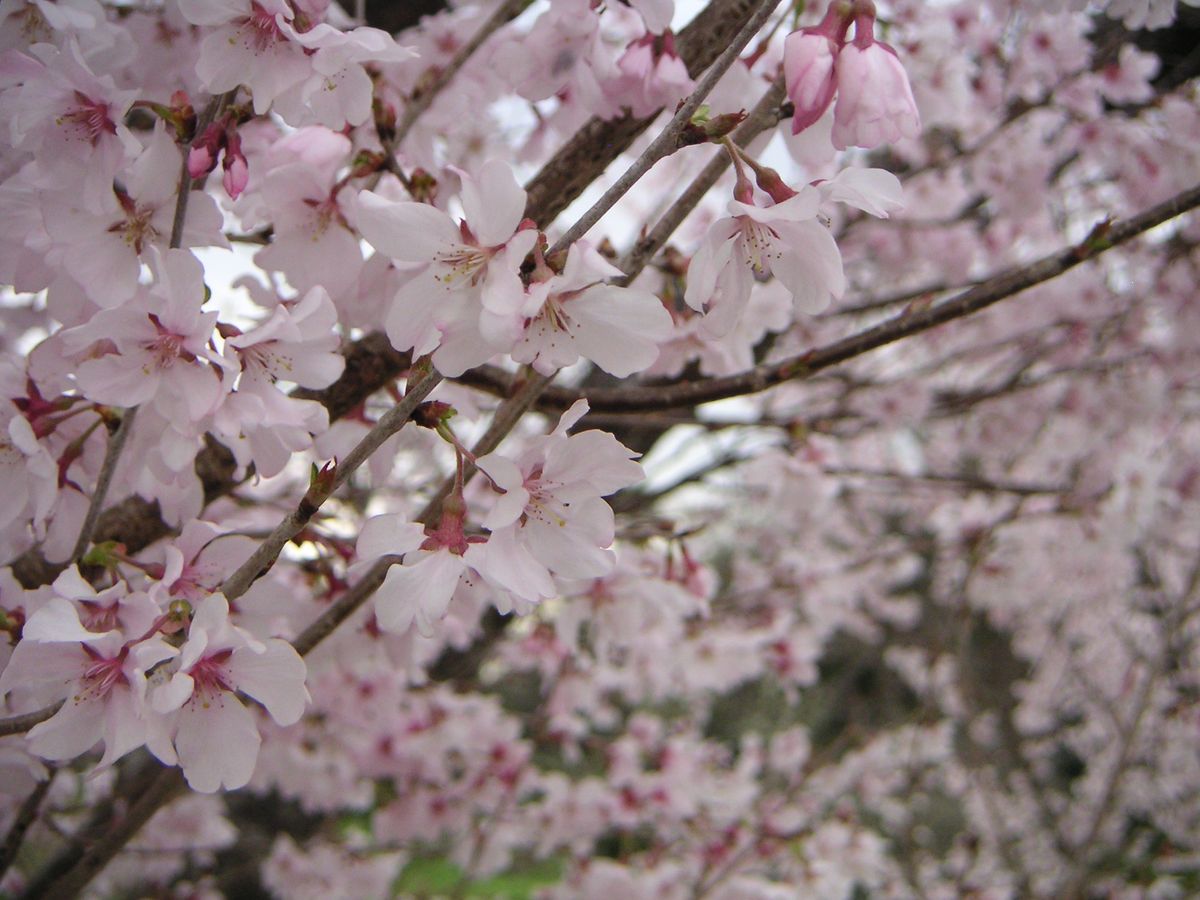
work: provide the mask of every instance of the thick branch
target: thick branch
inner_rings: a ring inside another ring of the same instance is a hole
[[[575,200],[656,118],[658,114],[640,119],[628,115],[614,120],[591,119],[570,139],[526,186],[528,196],[525,215],[545,227]],[[690,74],[695,77],[708,68],[748,20],[759,4],[750,0],[714,0],[678,34],[676,47]]]
[[[702,103],[744,48],[764,24],[778,4],[779,0],[764,0],[759,7],[730,43],[722,51],[710,69],[660,133],[608,190],[556,241],[549,253],[562,250],[581,237],[661,159],[679,149],[681,133]]]
[[[776,362],[764,364],[737,375],[694,381],[673,381],[660,384],[583,391],[558,387],[548,389],[540,399],[540,409],[565,409],[579,399],[587,399],[592,410],[614,413],[633,413],[674,408],[761,392],[786,381],[802,379],[886,345],[974,313],[1057,276],[1133,238],[1200,205],[1200,184],[1131,218],[1096,228],[1085,240],[1025,266],[997,275],[950,299],[920,311],[906,311],[878,325],[819,348]],[[460,381],[493,393],[506,393],[510,388],[508,374],[492,367],[482,367],[465,374]]]

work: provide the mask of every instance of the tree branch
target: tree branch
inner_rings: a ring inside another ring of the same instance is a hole
[[[1052,279],[1157,226],[1200,206],[1199,184],[1135,216],[1096,229],[1078,245],[1068,247],[1032,263],[995,276],[954,297],[920,311],[906,311],[882,323],[822,347],[777,362],[767,363],[736,375],[690,382],[675,380],[657,384],[584,391],[570,388],[550,388],[542,396],[539,409],[565,409],[579,399],[587,399],[592,409],[610,413],[633,413],[674,408],[761,392],[780,383],[802,379],[886,345],[975,313],[1036,285]],[[509,391],[510,376],[495,367],[482,367],[464,374],[461,382],[495,394]]]
[[[780,0],[761,0],[760,6],[728,45],[722,51],[699,83],[662,131],[618,179],[550,248],[548,255],[564,249],[582,236],[661,159],[679,149],[679,138],[683,130],[706,97],[777,7]]]
[[[389,438],[404,428],[414,410],[442,380],[440,373],[433,370],[409,387],[403,398],[383,416],[335,468],[334,477],[325,483],[319,478],[315,479],[299,503],[259,545],[251,556],[223,582],[221,590],[229,600],[238,598],[263,574],[271,567],[286,543],[303,529],[327,499]]]

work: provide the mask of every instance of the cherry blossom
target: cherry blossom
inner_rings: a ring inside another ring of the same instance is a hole
[[[207,596],[197,607],[170,679],[152,689],[149,700],[156,713],[170,717],[170,721],[156,726],[147,743],[152,752],[166,764],[180,764],[192,788],[204,793],[241,787],[250,780],[261,741],[253,717],[236,696],[238,690],[259,701],[278,724],[289,725],[301,718],[308,696],[304,684],[307,668],[290,644],[274,638],[261,643],[229,621],[228,601],[220,593]]]
[[[283,0],[220,0],[216,3],[199,0],[181,0],[179,8],[189,23],[213,29],[202,40],[196,70],[205,88],[214,93],[225,92],[245,84],[252,94],[256,112],[264,113],[281,93],[307,78],[312,71],[304,47],[289,37],[284,28],[295,16],[294,7]]]
[[[146,671],[174,655],[176,651],[161,639],[143,634],[126,634],[114,629],[97,632],[84,628],[75,607],[59,595],[33,614],[25,626],[23,639],[0,677],[0,695],[19,686],[44,700],[66,699],[59,712],[30,731],[30,750],[46,759],[61,760],[74,758],[102,739],[106,749],[98,765],[107,766],[146,741]]]
[[[195,421],[215,409],[225,390],[223,375],[226,361],[208,347],[217,313],[201,311],[200,304],[204,294],[202,266],[190,253],[169,249],[158,264],[160,282],[132,303],[100,313],[87,324],[63,334],[68,346],[76,350],[92,348],[78,370],[91,400],[123,407],[151,403],[167,418],[176,416],[183,421]]]
[[[50,192],[43,206],[46,228],[52,242],[49,258],[56,261],[81,285],[89,300],[108,310],[129,300],[136,292],[142,262],[150,262],[152,249],[166,250],[171,234],[180,161],[179,152],[164,130],[157,130],[149,144],[129,168],[124,186],[114,184],[100,209],[89,209],[75,193]],[[212,198],[202,194],[189,203],[183,238],[183,246],[228,246],[221,232],[220,214]]]
[[[719,220],[709,229],[697,258],[691,265],[685,298],[691,308],[706,311],[705,325],[715,335],[727,333],[736,325],[749,298],[754,275],[775,274],[788,289],[798,310],[807,313],[821,312],[834,297],[841,297],[845,284],[840,253],[828,229],[817,220],[820,197],[818,190],[807,186],[789,200],[763,208],[732,199],[727,207],[732,217]]]
[[[357,201],[357,223],[367,241],[395,261],[415,268],[395,296],[385,320],[388,335],[396,349],[411,349],[418,355],[434,352],[434,364],[446,375],[456,375],[481,362],[497,351],[479,335],[480,306],[506,313],[520,305],[523,294],[517,270],[537,237],[531,229],[516,231],[523,218],[526,197],[506,163],[496,160],[484,164],[477,179],[464,175],[462,201],[465,217],[457,226],[446,213],[425,204],[387,201],[378,194],[363,191]]]
[[[506,335],[516,332],[518,336],[512,355],[515,361],[528,363],[545,375],[586,357],[611,374],[621,377],[649,367],[658,355],[658,343],[670,337],[672,321],[657,297],[642,290],[606,284],[603,279],[622,276],[620,270],[604,260],[593,248],[579,242],[570,248],[562,275],[546,274],[546,280],[531,284],[519,307],[504,309],[498,301],[485,308],[481,321],[482,333],[503,347]]]
[[[587,413],[587,401],[578,401],[561,417],[554,430],[515,461],[494,453],[479,459],[478,464],[503,494],[483,524],[493,532],[483,550],[489,576],[514,593],[532,590],[543,599],[555,593],[549,572],[569,578],[593,578],[609,573],[616,560],[608,548],[614,538],[612,510],[600,498],[639,481],[643,477],[641,467],[630,459],[632,453],[609,435],[595,430],[568,436],[567,431]]]

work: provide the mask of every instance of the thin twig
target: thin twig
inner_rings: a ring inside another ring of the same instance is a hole
[[[477,458],[492,452],[510,432],[553,380],[554,375],[547,376],[532,372],[530,377],[503,403],[496,409],[488,429],[471,449],[472,455]],[[418,521],[430,524],[439,517],[442,504],[453,488],[454,478],[448,478],[442,484],[418,516]],[[463,466],[463,483],[468,482],[476,472],[476,465],[468,459]]]
[[[680,134],[709,93],[773,12],[780,0],[764,0],[759,8],[718,57],[688,98],[681,106],[664,129],[611,187],[552,246],[548,255],[564,249],[581,237],[662,158],[678,150]]]
[[[101,467],[85,517],[70,557],[71,562],[78,561],[84,554],[90,542],[97,521],[100,515],[118,463],[137,416],[138,407],[134,406],[125,410],[118,428],[109,440]]]
[[[65,701],[60,701],[41,709],[31,712],[0,719],[0,737],[27,732],[36,725],[54,716],[62,706]]]
[[[53,766],[49,766],[47,777],[39,782],[22,803],[0,847],[0,881],[16,859],[25,835],[37,819],[41,805],[50,787],[56,771]]]
[[[657,222],[645,237],[637,241],[618,265],[626,275],[613,282],[619,285],[626,285],[632,282],[719,179],[732,162],[728,152],[720,149]],[[780,118],[780,105],[784,97],[784,84],[781,76],[766,92],[732,136],[738,146],[745,147],[763,132],[777,124]]]
[[[432,369],[428,374],[410,386],[402,400],[385,413],[344,459],[337,463],[333,478],[326,482],[316,479],[299,503],[259,545],[251,556],[223,582],[222,591],[229,600],[242,596],[259,576],[268,570],[289,540],[301,531],[323,504],[384,442],[402,429],[407,423],[412,413],[442,379],[441,374]]]

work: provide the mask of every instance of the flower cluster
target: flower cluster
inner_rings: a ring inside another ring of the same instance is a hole
[[[9,695],[12,708],[40,708],[59,702],[58,712],[29,731],[29,751],[49,760],[72,760],[102,740],[105,750],[97,765],[102,769],[143,745],[164,763],[181,766],[191,788],[203,792],[245,786],[254,771],[260,740],[254,715],[243,704],[239,692],[259,702],[279,725],[293,725],[303,714],[307,698],[304,662],[289,644],[279,639],[259,640],[230,621],[228,603],[220,593],[207,594],[194,609],[185,601],[172,599],[173,588],[183,574],[182,559],[176,555],[172,565],[159,571],[162,577],[135,586],[122,579],[98,592],[72,566],[42,595],[28,595],[22,637],[0,678],[0,694]]]

